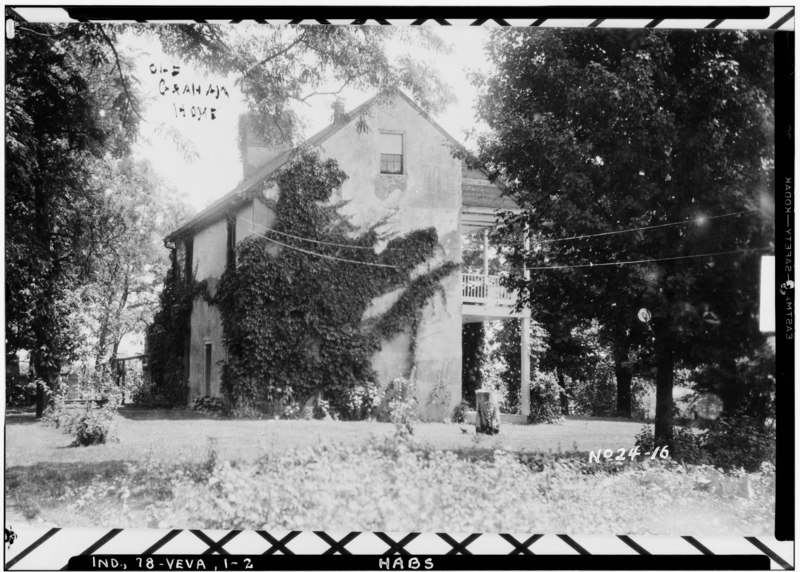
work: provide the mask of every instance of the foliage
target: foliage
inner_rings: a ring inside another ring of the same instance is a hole
[[[113,242],[98,251],[92,280],[76,289],[77,303],[71,315],[73,327],[83,332],[84,341],[83,360],[101,367],[113,364],[120,342],[125,335],[131,333],[144,333],[158,307],[158,294],[169,260],[162,240],[178,219],[187,215],[186,208],[174,197],[175,191],[158,177],[149,163],[126,158],[102,163],[95,174],[105,185],[102,206],[106,223],[114,229]]]
[[[733,415],[724,415],[708,431],[705,437],[705,447],[714,464],[722,468],[728,469],[741,468],[750,472],[758,470],[764,462],[775,463],[775,429],[741,411]]]
[[[139,26],[131,28],[138,33],[157,35],[166,54],[180,57],[192,64],[237,82],[268,143],[288,143],[302,129],[292,103],[308,104],[311,97],[338,94],[346,87],[369,91],[375,90],[387,97],[401,87],[411,92],[415,99],[427,110],[440,111],[453,100],[452,91],[438,76],[424,57],[388,56],[389,42],[410,35],[408,31],[368,26],[350,27],[285,26],[265,28],[258,25],[239,24],[230,27],[204,24]],[[414,44],[436,54],[447,51],[447,46],[434,34],[424,31],[414,35]]]
[[[531,410],[529,416],[529,420],[533,423],[558,423],[563,419],[560,399],[561,391],[555,375],[551,373],[543,372],[536,372],[535,378],[531,380],[530,389],[530,396]]]
[[[194,399],[191,406],[192,410],[208,413],[214,415],[221,414],[224,409],[224,404],[221,398],[214,396],[202,396]]]
[[[501,381],[505,388],[505,403],[501,402],[501,407],[512,413],[520,413],[521,371],[521,335],[520,328],[522,321],[514,319],[502,321],[499,327],[493,331],[491,341],[495,349],[492,354],[503,366],[499,375]],[[530,349],[531,371],[533,376],[536,369],[542,368],[542,359],[549,347],[547,339],[547,333],[537,321],[531,319],[530,332]]]
[[[386,386],[383,401],[380,407],[378,420],[391,421],[395,426],[398,434],[408,436],[412,435],[414,431],[414,426],[418,420],[417,410],[418,398],[416,381],[413,373],[408,377],[399,377],[394,379]]]
[[[331,413],[329,404],[327,400],[321,398],[315,401],[313,408],[313,417],[316,419],[327,419],[331,417]]]
[[[159,306],[147,331],[146,345],[149,356],[150,382],[137,397],[136,402],[142,406],[154,405],[160,407],[186,406],[188,398],[188,376],[187,365],[189,325],[194,297],[202,288],[182,272],[178,263],[176,249],[171,252],[171,266],[167,272],[159,299]]]
[[[317,154],[303,149],[274,179],[281,191],[274,208],[276,213],[275,229],[291,248],[279,248],[261,236],[249,237],[237,245],[236,266],[227,268],[210,300],[220,308],[228,358],[222,369],[222,392],[232,404],[248,403],[264,410],[271,403],[303,402],[312,395],[321,394],[339,414],[352,414],[351,393],[355,388],[374,386],[377,381],[370,360],[382,340],[408,330],[411,334],[412,368],[417,328],[423,307],[436,292],[444,292],[439,281],[458,267],[447,261],[411,279],[412,270],[435,254],[438,241],[435,229],[420,230],[392,239],[380,254],[373,252],[379,237],[374,227],[360,233],[338,212],[339,205],[325,203],[346,178],[333,159],[323,160]],[[398,298],[383,315],[362,319],[376,297],[401,288]],[[291,236],[318,241],[313,250],[324,256],[312,256],[303,251],[309,246]],[[349,258],[366,264],[344,263],[329,257],[340,258],[344,247]]]
[[[114,408],[107,405],[98,406],[93,402],[89,402],[86,407],[76,409],[76,415],[68,422],[69,432],[74,438],[73,445],[84,446],[103,444],[114,439],[112,431],[114,423],[118,416]]]
[[[746,482],[752,487],[752,497],[734,499],[701,485],[714,470],[662,463],[647,468],[637,463],[612,472],[586,472],[587,464],[566,459],[547,459],[536,469],[528,468],[517,456],[498,450],[482,458],[463,457],[452,452],[416,450],[401,444],[391,452],[374,445],[361,448],[325,446],[273,455],[251,464],[217,464],[208,480],[178,478],[171,498],[153,507],[154,521],[171,528],[195,527],[229,529],[299,529],[340,527],[357,530],[401,530],[479,529],[488,532],[522,529],[559,530],[571,533],[632,533],[647,534],[754,533],[772,528],[774,471],[747,476],[719,474],[719,480],[732,489]]]
[[[483,92],[477,112],[493,131],[481,139],[482,159],[508,181],[508,192],[523,208],[522,214],[509,214],[499,239],[507,245],[510,262],[533,267],[569,266],[530,273],[530,281],[512,277],[509,284],[520,292],[524,305],[558,315],[564,310],[583,323],[595,317],[623,347],[643,344],[651,351],[649,364],[657,366],[658,395],[656,437],[665,441],[671,433],[672,380],[675,364],[722,363],[745,354],[763,339],[757,328],[758,257],[753,254],[663,260],[658,259],[766,247],[773,233],[773,199],[769,190],[773,179],[773,52],[771,36],[757,31],[563,30],[502,30],[488,43],[492,72],[476,81]],[[645,232],[621,233],[583,240],[562,240],[575,236],[677,222],[698,221]],[[527,224],[534,247],[526,253],[517,238]],[[652,316],[645,332],[635,316],[640,308],[647,308]],[[598,266],[613,260],[654,260],[643,264]],[[703,217],[754,210],[759,213],[712,220]]]
[[[483,387],[483,371],[487,361],[485,345],[485,328],[483,322],[465,323],[462,327],[462,396],[471,406],[475,406],[475,391]]]
[[[677,460],[695,464],[710,464],[725,470],[742,469],[749,472],[758,471],[763,463],[775,463],[775,430],[742,413],[735,415],[725,415],[714,423],[710,429],[700,433],[684,428],[675,428],[670,446],[670,456]],[[643,451],[652,451],[655,445],[652,432],[646,425],[637,437],[637,443]]]
[[[670,460],[698,465],[710,464],[712,460],[705,448],[705,435],[696,433],[688,428],[674,427],[672,438],[666,445],[661,445],[668,448]],[[653,433],[649,425],[645,425],[637,436],[635,444],[639,447],[642,457],[653,452],[658,445],[655,441]]]
[[[572,401],[572,413],[578,415],[586,415],[599,417],[608,416],[613,416],[617,413],[616,404],[617,389],[613,371],[608,363],[600,363],[591,377],[579,381],[575,381],[570,385]]]
[[[377,414],[377,410],[382,400],[383,392],[377,384],[367,384],[354,387],[346,391],[344,402],[339,404],[337,409],[344,419],[355,420],[362,420],[372,418]]]
[[[719,364],[712,364],[692,372],[691,381],[698,392],[706,392],[719,396],[728,409],[737,404],[739,411],[764,423],[775,417],[775,352],[769,344],[764,345],[737,359],[732,365],[733,373],[727,371]]]
[[[73,437],[72,446],[86,446],[102,444],[115,439],[113,431],[118,418],[117,409],[121,399],[121,393],[112,380],[98,372],[92,372],[91,378],[82,385],[90,391],[84,394],[84,402],[73,403],[66,400],[67,390],[66,384],[58,390],[52,403],[45,416],[46,421],[67,434]]]
[[[127,155],[139,121],[128,103],[126,79],[113,47],[114,32],[93,24],[45,25],[25,23],[7,45],[5,181],[6,229],[6,352],[29,349],[34,373],[52,388],[62,363],[73,357],[81,339],[72,328],[70,315],[79,303],[73,290],[91,279],[96,261],[114,240],[114,228],[106,214],[103,199],[102,162]],[[43,412],[45,397],[41,393],[37,402],[37,416]]]
[[[454,408],[452,416],[452,422],[461,424],[465,422],[465,414],[472,409],[470,405],[467,401],[462,401]]]

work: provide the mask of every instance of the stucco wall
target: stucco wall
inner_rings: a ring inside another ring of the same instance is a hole
[[[400,235],[418,229],[436,227],[440,243],[435,257],[419,271],[435,267],[445,261],[460,261],[459,215],[461,202],[461,162],[451,157],[449,140],[402,98],[395,98],[390,105],[374,105],[366,119],[370,131],[359,134],[353,121],[320,145],[323,154],[335,158],[349,177],[335,198],[351,201],[341,210],[358,226],[367,226],[389,215],[388,222],[381,232]],[[418,332],[416,362],[422,418],[441,420],[461,400],[461,322],[459,273],[455,273],[442,281],[446,296],[437,295],[426,303]],[[381,351],[374,356],[373,364],[383,385],[408,370],[410,336],[405,333],[384,342]],[[380,131],[403,133],[404,171],[403,175],[380,174]],[[431,393],[439,380],[443,381],[449,394],[446,403],[437,408],[428,404]],[[393,293],[375,301],[368,314],[381,313],[389,308],[399,293]]]
[[[195,298],[191,318],[191,345],[189,361],[189,401],[206,394],[205,381],[205,344],[210,342],[212,346],[211,367],[211,395],[220,396],[221,362],[226,359],[220,313],[217,308],[209,305],[202,298]],[[225,269],[227,250],[227,220],[223,218],[199,231],[194,237],[193,254],[193,267],[198,281],[207,280],[213,294],[219,279]],[[274,212],[261,202],[256,200],[241,208],[236,214],[236,237],[237,243],[252,234],[253,229],[259,233],[273,225],[275,216]]]

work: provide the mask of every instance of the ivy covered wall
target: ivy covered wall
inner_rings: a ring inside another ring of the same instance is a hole
[[[342,205],[329,203],[332,193],[348,178],[333,159],[322,160],[315,152],[302,151],[274,177],[281,194],[274,204],[275,220],[272,230],[246,237],[236,248],[236,265],[226,268],[214,293],[207,296],[209,302],[220,310],[227,359],[222,368],[222,393],[233,405],[267,410],[283,403],[302,403],[314,397],[327,399],[341,414],[347,416],[354,393],[380,382],[372,361],[383,342],[406,332],[410,340],[403,352],[409,356],[405,369],[394,374],[407,376],[416,364],[424,310],[437,296],[448,297],[441,281],[456,272],[458,265],[453,262],[432,263],[439,246],[436,228],[419,229],[391,239],[379,253],[379,224],[365,229],[353,226],[338,212]],[[400,292],[384,312],[366,312],[376,298],[392,290]]]
[[[346,124],[311,152],[306,151],[250,192],[256,198],[227,213],[235,217],[237,269],[223,273],[225,248],[224,224],[204,227],[195,234],[194,268],[205,295],[193,301],[189,396],[205,395],[204,342],[213,343],[212,395],[221,391],[235,401],[256,403],[325,394],[328,399],[342,399],[343,391],[359,383],[385,383],[416,368],[422,417],[437,419],[449,414],[461,395],[461,317],[459,292],[461,163],[451,155],[450,140],[401,97],[372,108],[364,118],[368,130],[356,129],[356,120]],[[380,174],[380,134],[383,130],[404,134],[404,173],[397,175]],[[393,269],[340,262],[303,253],[300,249],[336,257],[389,264]],[[210,240],[215,246],[203,247]]]

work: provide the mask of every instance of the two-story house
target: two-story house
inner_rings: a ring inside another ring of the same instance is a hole
[[[497,224],[497,212],[517,207],[480,169],[470,168],[452,152],[460,145],[405,94],[399,93],[388,100],[374,98],[346,114],[341,107],[334,106],[334,123],[305,141],[307,145],[336,160],[349,177],[333,199],[349,201],[341,210],[354,224],[366,227],[386,217],[386,230],[399,234],[435,226],[439,239],[437,261],[461,261],[461,233],[480,232]],[[243,146],[244,180],[234,189],[166,237],[167,246],[176,249],[177,258],[196,279],[212,283],[222,275],[230,251],[241,240],[274,224],[275,214],[267,204],[281,189],[253,190],[288,162],[293,150],[270,148],[256,140],[246,120],[239,123]],[[434,418],[434,412],[424,410],[426,399],[437,382],[444,382],[451,396],[450,411],[461,399],[461,324],[473,321],[500,319],[528,319],[529,314],[514,313],[515,298],[499,285],[499,276],[490,276],[487,271],[481,274],[453,274],[441,281],[447,296],[433,296],[426,304],[418,330],[415,359],[422,418]],[[221,363],[227,359],[218,309],[197,298],[193,305],[188,361],[190,400],[202,395],[219,395]],[[382,342],[382,347],[371,361],[382,384],[404,373],[409,365],[409,334],[402,334]],[[374,315],[386,310],[400,293],[395,291],[375,300],[369,312]],[[522,343],[523,387],[527,387],[527,344]],[[362,116],[370,127],[366,130],[357,127]]]

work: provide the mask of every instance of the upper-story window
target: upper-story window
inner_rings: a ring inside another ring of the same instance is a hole
[[[403,160],[403,135],[396,133],[381,133],[381,165],[380,172],[387,174],[402,174],[404,169]]]

